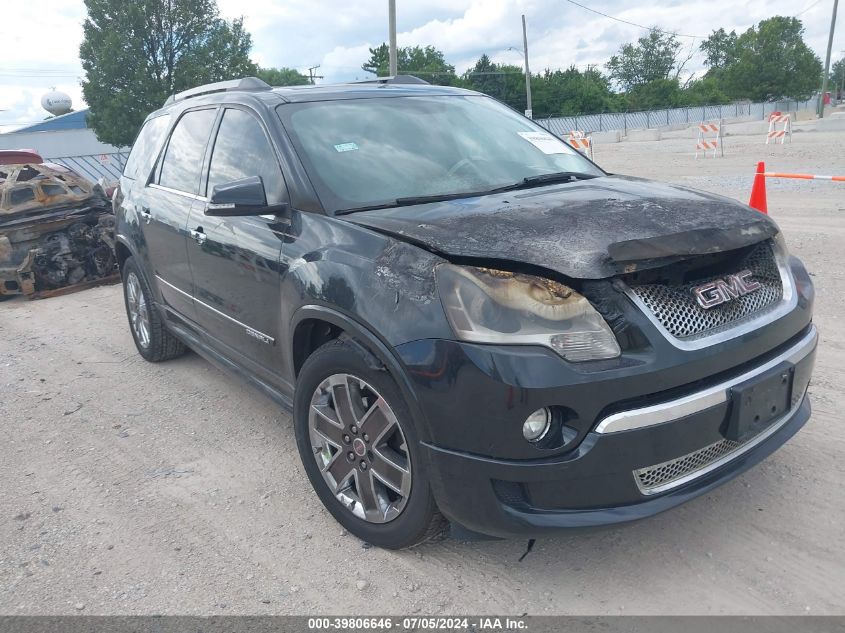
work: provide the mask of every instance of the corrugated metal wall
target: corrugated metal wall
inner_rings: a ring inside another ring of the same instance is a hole
[[[44,157],[45,162],[51,162],[61,164],[75,171],[92,182],[96,182],[103,177],[109,183],[119,180],[129,154],[129,149],[108,154],[92,155]]]

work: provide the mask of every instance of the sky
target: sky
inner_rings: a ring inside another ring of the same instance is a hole
[[[562,0],[397,0],[398,46],[434,45],[461,74],[484,52],[495,61],[522,65],[522,54],[507,48],[522,48],[521,13],[526,15],[529,44],[529,59],[532,72],[592,64],[603,65],[620,46],[645,34],[644,30],[600,16]],[[368,48],[387,40],[387,0],[217,0],[223,18],[243,17],[254,42],[252,57],[259,65],[295,67],[301,71],[318,64],[324,83],[367,78],[360,67],[369,57]],[[13,130],[16,125],[38,121],[49,115],[40,106],[40,97],[53,87],[70,95],[75,109],[85,107],[78,81],[83,73],[77,56],[86,12],[82,0],[52,0],[36,9],[25,10],[26,3],[17,3],[15,10],[5,12],[0,28],[0,132]],[[654,4],[635,0],[577,0],[581,4],[623,20],[691,36],[679,38],[685,45],[697,48],[702,38],[719,27],[740,32],[771,15],[802,15],[808,43],[824,61],[833,0],[659,0]],[[831,63],[845,56],[845,11],[840,10]],[[688,68],[700,74],[702,55],[696,54]]]

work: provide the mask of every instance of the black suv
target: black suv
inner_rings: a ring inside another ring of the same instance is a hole
[[[292,412],[296,439],[306,473],[323,504],[346,529],[370,543],[389,548],[409,547],[441,532],[448,519],[458,531],[502,537],[645,518],[710,490],[770,455],[807,421],[811,409],[806,395],[818,339],[812,320],[813,288],[804,266],[788,253],[777,225],[767,216],[727,198],[606,172],[541,127],[485,95],[399,77],[346,85],[273,88],[254,78],[205,86],[176,95],[147,119],[130,155],[116,195],[117,249],[132,334],[141,355],[152,362],[174,358],[187,347],[238,373]]]

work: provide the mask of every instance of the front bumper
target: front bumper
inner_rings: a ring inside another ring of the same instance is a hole
[[[423,444],[431,473],[433,490],[441,510],[452,520],[473,531],[494,536],[535,535],[551,529],[598,526],[639,519],[658,513],[706,492],[755,465],[787,441],[810,417],[810,405],[806,393],[813,367],[818,336],[811,325],[789,343],[720,379],[674,392],[672,396],[656,402],[606,414],[584,436],[575,449],[543,459],[504,459],[446,448],[432,440]],[[788,397],[783,410],[769,423],[733,440],[725,435],[737,400],[731,394],[774,374],[789,376]]]

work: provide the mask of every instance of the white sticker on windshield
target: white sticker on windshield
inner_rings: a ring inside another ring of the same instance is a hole
[[[340,144],[333,145],[337,152],[345,152],[357,150],[358,148],[357,144],[353,142],[348,142]]]
[[[518,132],[520,136],[532,144],[545,154],[558,154],[569,153],[565,145],[558,139],[548,133],[542,132]]]

